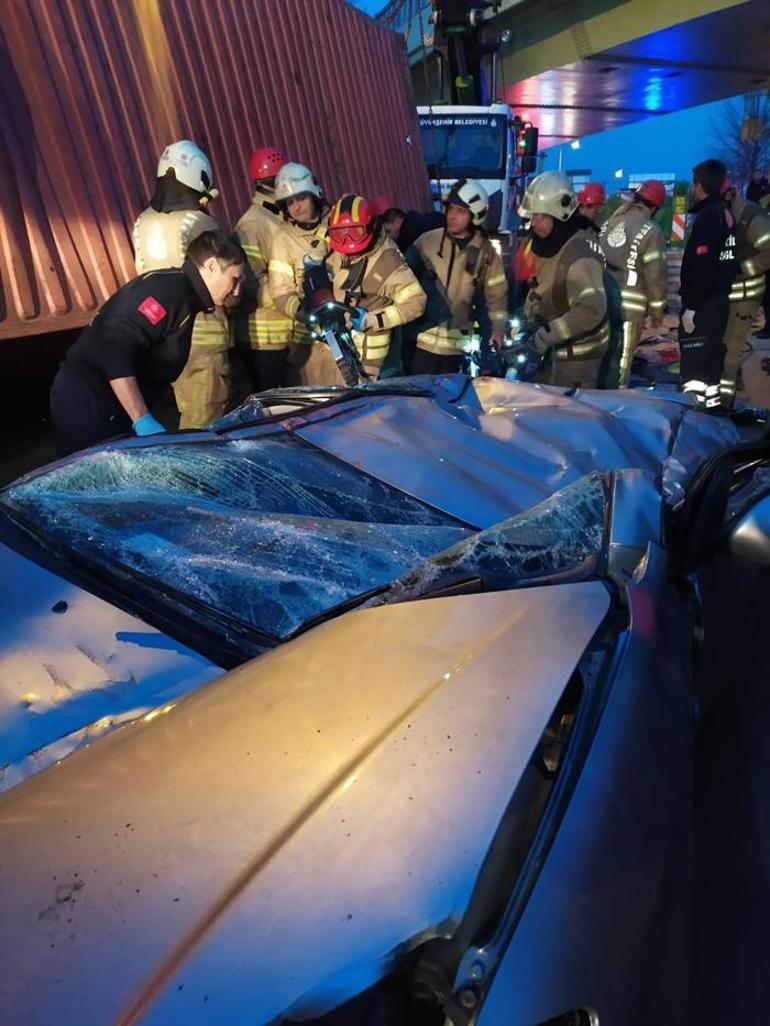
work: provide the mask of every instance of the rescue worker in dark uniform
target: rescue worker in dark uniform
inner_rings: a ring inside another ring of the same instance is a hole
[[[719,160],[709,159],[693,168],[693,197],[695,201],[689,212],[695,216],[682,259],[680,292],[682,304],[679,331],[681,388],[707,410],[718,411],[721,406],[720,386],[725,352],[723,341],[729,314],[729,295],[736,272],[734,220],[721,195],[727,171]]]
[[[646,315],[650,315],[652,328],[662,327],[668,292],[666,244],[662,230],[654,220],[655,214],[665,201],[665,187],[661,181],[650,178],[640,185],[630,202],[623,204],[602,227],[599,240],[606,261],[607,271],[606,285],[611,325],[611,342],[602,370],[602,386],[609,388],[627,388],[629,381],[633,354],[640,341]]]
[[[462,179],[454,184],[447,198],[444,226],[420,235],[405,256],[428,298],[423,318],[415,325],[417,336],[412,372],[416,374],[456,373],[461,370],[465,353],[472,340],[474,319],[486,316],[491,327],[491,344],[496,347],[502,344],[506,328],[508,284],[501,258],[481,228],[488,210],[488,195],[476,180]]]
[[[396,244],[402,253],[405,253],[418,237],[428,231],[443,227],[443,214],[439,211],[433,210],[426,212],[420,212],[412,210],[406,212],[392,203],[387,197],[379,196],[373,199],[370,205],[374,215],[378,217],[385,231]]]
[[[187,363],[196,314],[213,310],[238,293],[246,257],[240,247],[221,231],[204,231],[189,244],[182,267],[147,272],[130,281],[110,297],[66,354],[53,382],[50,402],[59,455],[63,456],[130,431],[143,436],[166,430],[149,410],[158,395],[179,377]]]
[[[752,180],[748,185],[746,191],[746,199],[751,202],[760,203],[764,196],[770,193],[770,185],[767,177],[763,175],[761,171],[755,170],[752,174]]]
[[[406,254],[408,250],[420,236],[437,228],[442,228],[444,223],[443,213],[435,210],[423,213],[412,210],[406,212],[395,205],[391,199],[386,196],[377,196],[370,203],[370,208],[385,232],[396,245],[402,254]],[[391,376],[395,373],[411,374],[415,355],[417,334],[417,321],[413,321],[407,325],[396,327],[392,333],[390,350],[387,362],[382,372],[383,376]]]
[[[770,268],[770,211],[759,203],[744,199],[730,182],[725,181],[724,196],[735,221],[735,256],[738,263],[738,269],[729,294],[729,318],[724,338],[725,356],[720,386],[722,405],[729,409],[733,404],[742,356],[746,350],[747,338],[765,292],[765,277]]]
[[[600,365],[609,341],[606,297],[603,280],[604,265],[599,246],[579,234],[584,225],[570,179],[560,172],[544,172],[535,178],[527,188],[519,213],[522,218],[531,222],[530,236],[534,275],[530,280],[524,310],[527,321],[538,326],[528,343],[543,356],[542,365],[535,378],[538,382],[566,387],[581,386],[589,388],[597,387]]]

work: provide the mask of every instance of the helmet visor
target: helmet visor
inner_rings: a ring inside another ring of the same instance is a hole
[[[361,225],[342,225],[344,226],[332,227],[329,229],[332,240],[338,245],[344,245],[350,243],[354,244],[362,242],[367,236],[367,231],[365,227]]]

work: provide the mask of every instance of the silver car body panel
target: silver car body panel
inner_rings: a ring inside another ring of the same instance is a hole
[[[600,581],[435,599],[350,612],[229,673],[213,684],[132,723],[0,797],[0,871],[4,890],[0,935],[0,1021],[42,1026],[54,1021],[88,1026],[113,1022],[247,1024],[268,1022],[288,1008],[309,1012],[330,1007],[378,979],[398,953],[432,935],[449,935],[462,915],[501,815],[563,689],[609,606],[608,590]]]
[[[499,1026],[500,1022],[533,1025],[578,1009],[594,1011],[601,1026],[686,1022],[689,929],[687,881],[692,880],[691,837],[694,716],[690,668],[691,624],[668,578],[666,555],[651,544],[637,576],[627,587],[631,625],[616,654],[608,701],[592,743],[590,755],[479,1016],[478,1026]]]
[[[175,640],[0,544],[0,791],[10,787],[125,721],[177,697],[223,673],[221,669]]]
[[[744,514],[732,527],[728,542],[730,553],[763,565],[770,565],[770,495],[761,499]]]
[[[633,469],[647,472],[662,482],[663,496],[673,503],[680,501],[687,482],[706,457],[744,438],[731,420],[710,418],[672,397],[660,398],[632,390],[617,392],[582,392],[572,396],[559,389],[488,378],[475,378],[459,396],[445,400],[438,385],[436,399],[391,397],[310,414],[291,426],[302,437],[351,464],[481,529],[526,509],[588,472]]]

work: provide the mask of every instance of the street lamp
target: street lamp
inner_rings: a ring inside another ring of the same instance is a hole
[[[563,149],[565,144],[561,144],[559,147],[558,162],[558,169],[561,173],[563,164]],[[580,149],[580,139],[574,139],[568,143],[572,150],[576,150]]]

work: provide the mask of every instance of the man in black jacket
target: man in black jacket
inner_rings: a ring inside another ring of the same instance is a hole
[[[402,253],[406,252],[419,236],[444,225],[444,214],[438,211],[420,212],[411,210],[406,212],[392,204],[386,197],[380,196],[373,200],[371,206],[375,214],[380,220],[385,231],[396,244]]]
[[[719,386],[723,368],[725,349],[723,342],[729,313],[729,294],[736,271],[734,220],[722,197],[722,190],[726,175],[726,167],[719,160],[707,160],[693,168],[693,197],[695,201],[689,212],[695,216],[682,259],[680,292],[682,307],[679,330],[679,342],[681,354],[681,381],[683,391],[691,395],[708,410],[718,411],[721,403]]]
[[[770,185],[767,177],[763,175],[761,171],[755,170],[752,174],[752,180],[748,185],[746,191],[746,199],[750,202],[754,202],[759,203],[762,199],[770,190]]]
[[[220,231],[204,231],[191,242],[182,267],[147,272],[128,282],[106,302],[69,350],[53,381],[50,403],[60,457],[121,434],[149,435],[165,430],[148,409],[181,373],[188,359],[195,314],[221,306],[225,300],[238,294],[246,258],[240,246]]]

